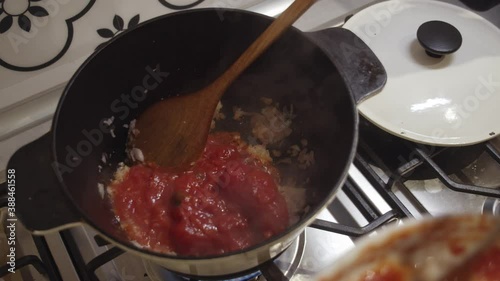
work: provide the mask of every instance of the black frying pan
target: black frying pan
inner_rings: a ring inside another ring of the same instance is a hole
[[[148,21],[116,37],[104,48],[92,55],[80,68],[69,82],[60,101],[50,133],[18,150],[9,162],[8,167],[17,169],[17,214],[25,226],[32,231],[40,234],[82,223],[89,225],[118,246],[152,260],[173,271],[190,276],[220,276],[249,270],[276,256],[287,248],[295,238],[333,198],[338,188],[342,185],[355,152],[358,120],[355,102],[379,89],[385,83],[386,75],[382,65],[364,43],[348,30],[334,28],[311,33],[304,33],[292,28],[280,39],[233,84],[222,100],[226,115],[230,116],[233,105],[255,112],[262,106],[259,100],[262,96],[271,98],[282,105],[292,104],[296,115],[292,126],[293,132],[284,145],[299,143],[301,139],[308,139],[308,146],[315,153],[315,164],[308,169],[298,172],[292,167],[278,166],[285,174],[296,173],[300,179],[309,178],[309,183],[304,185],[308,207],[304,210],[299,222],[289,227],[287,231],[260,244],[244,250],[224,255],[200,258],[169,256],[139,248],[130,243],[115,221],[108,201],[99,195],[97,184],[109,181],[117,163],[126,160],[125,149],[127,129],[122,126],[135,118],[147,107],[161,98],[194,91],[206,85],[224,71],[271,22],[271,18],[248,12],[223,9],[201,9],[171,14]],[[247,139],[248,127],[226,118],[217,125],[217,130],[239,130]],[[103,121],[111,116],[115,118],[112,126],[114,138]],[[101,161],[104,152],[107,156],[106,166]],[[145,88],[149,88],[148,93],[143,94]]]

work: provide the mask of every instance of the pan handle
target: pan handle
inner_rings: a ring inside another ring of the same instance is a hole
[[[306,36],[322,49],[336,66],[340,74],[346,82],[351,91],[354,99],[357,104],[363,100],[376,93],[384,86],[387,80],[387,75],[385,69],[379,60],[369,47],[358,37],[349,30],[336,27],[313,32],[307,32]]]
[[[52,167],[51,146],[51,132],[45,135],[21,148],[11,157],[7,166],[6,173],[7,185],[3,187],[7,189],[8,197],[15,197],[15,205],[13,209],[9,209],[22,223],[27,229],[35,234],[43,234],[49,232],[71,227],[79,224],[81,220],[73,206],[70,203],[63,191]]]

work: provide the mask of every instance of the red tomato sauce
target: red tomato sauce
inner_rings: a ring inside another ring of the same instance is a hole
[[[475,280],[496,281],[500,280],[500,246],[496,246],[491,248],[487,250],[478,257],[471,266],[471,270],[474,274]]]
[[[202,256],[225,253],[249,247],[284,231],[290,222],[285,199],[278,189],[277,184],[279,176],[276,170],[270,165],[249,154],[236,134],[224,133],[210,134],[201,158],[187,170],[166,169],[153,164],[138,165],[131,167],[122,182],[111,184],[112,206],[122,228],[131,240],[153,250],[163,252],[174,252],[179,255]]]
[[[360,281],[403,281],[407,279],[408,274],[408,270],[404,268],[391,263],[388,263],[373,271],[370,271],[370,273],[363,277]]]

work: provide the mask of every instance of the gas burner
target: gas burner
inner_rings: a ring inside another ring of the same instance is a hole
[[[349,171],[349,177],[335,199],[282,255],[251,272],[241,273],[242,277],[222,278],[218,279],[262,281],[283,280],[313,280],[318,273],[330,265],[343,254],[354,247],[358,237],[367,235],[390,223],[405,218],[464,213],[477,213],[500,215],[500,138],[466,148],[432,147],[413,143],[387,133],[361,117],[359,145],[354,164]],[[41,236],[32,236],[19,222],[16,227],[16,247],[17,265],[15,280],[20,276],[26,280],[102,280],[173,281],[195,280],[181,277],[157,265],[116,247],[99,237],[93,228],[84,226]],[[21,99],[15,106],[5,107],[0,117],[0,136],[3,140],[0,149],[0,164],[5,168],[6,162],[18,147],[34,140],[50,130],[50,119],[69,76],[78,66],[79,59],[71,54],[80,56],[85,53],[68,50],[70,63],[31,74],[45,77],[42,84],[26,77],[29,73],[16,73],[4,68],[1,77],[8,82],[4,99],[4,107],[19,100],[9,98],[15,96]],[[376,0],[352,0],[348,1],[320,1],[294,26],[303,31],[319,30],[343,24],[346,18],[380,1]],[[256,0],[240,1],[220,0],[216,1],[197,1],[205,4],[214,3],[223,7],[240,6],[251,11],[275,17],[294,0]],[[115,13],[105,1],[89,1],[95,3],[94,13],[88,13],[78,21],[91,22],[100,15],[112,17]],[[500,4],[487,11],[477,13],[500,28]],[[154,6],[142,5],[140,13],[140,22],[146,21],[150,17],[164,12],[155,10]],[[6,188],[2,189],[6,182],[5,171],[0,174],[0,209],[7,207]],[[496,3],[500,0],[440,0],[464,7],[473,2]],[[11,278],[5,264],[0,264],[0,280]],[[94,50],[93,40],[83,40],[89,44],[80,46],[82,50]],[[385,24],[387,13],[374,14],[381,25]],[[6,235],[2,232],[0,236],[0,253],[4,250]],[[88,32],[81,33],[75,28],[75,38]],[[0,217],[0,225],[6,220]]]
[[[483,214],[492,214],[498,216],[500,216],[500,199],[488,198],[487,198],[484,203],[483,206]]]
[[[144,265],[148,273],[148,277],[153,281],[161,281],[165,280],[172,281],[189,281],[194,279],[186,277],[181,276],[171,272],[152,263],[144,260]],[[223,281],[257,281],[261,275],[260,271],[257,271],[250,274],[235,278],[222,280]]]
[[[283,272],[284,276],[290,279],[295,273],[302,259],[306,242],[306,233],[302,232],[296,240],[291,244],[287,250],[274,260],[275,265]],[[148,260],[142,260],[146,269],[146,272],[151,281],[162,281],[166,280],[171,281],[195,280],[191,277],[186,277],[178,275]],[[208,280],[240,281],[255,281],[260,280],[268,274],[264,269],[258,270],[250,273],[246,272],[243,273],[239,276],[223,277],[212,277]],[[206,280],[202,278],[201,280]]]
[[[185,277],[174,273],[168,270],[149,261],[144,260],[143,263],[149,278],[152,281],[184,281],[199,280],[196,279]],[[223,281],[257,281],[262,274],[260,271],[255,271],[255,272],[239,277],[228,279],[223,278]],[[200,281],[204,279],[200,279]]]

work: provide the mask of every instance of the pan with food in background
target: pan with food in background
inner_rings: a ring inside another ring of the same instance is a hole
[[[169,14],[143,23],[134,29],[116,36],[109,44],[92,55],[78,70],[68,84],[59,103],[50,133],[18,150],[9,161],[8,169],[15,168],[17,173],[17,210],[19,218],[25,226],[37,235],[81,224],[91,226],[113,244],[185,276],[205,277],[222,276],[249,271],[282,253],[332,200],[345,179],[356,150],[358,118],[355,103],[380,89],[386,81],[385,69],[366,45],[349,30],[334,28],[308,33],[291,28],[234,82],[222,99],[221,113],[226,117],[216,121],[214,132],[239,132],[243,141],[251,145],[265,145],[273,159],[272,165],[279,171],[281,187],[287,200],[288,210],[295,218],[281,231],[244,249],[202,256],[168,254],[143,247],[130,239],[117,220],[106,190],[120,164],[130,160],[129,151],[136,159],[141,154],[126,148],[131,123],[149,106],[158,100],[200,89],[220,75],[271,22],[272,18],[249,12],[225,9],[202,9]],[[284,119],[281,125],[262,127],[272,116]],[[269,130],[281,140],[274,142],[266,142]]]

